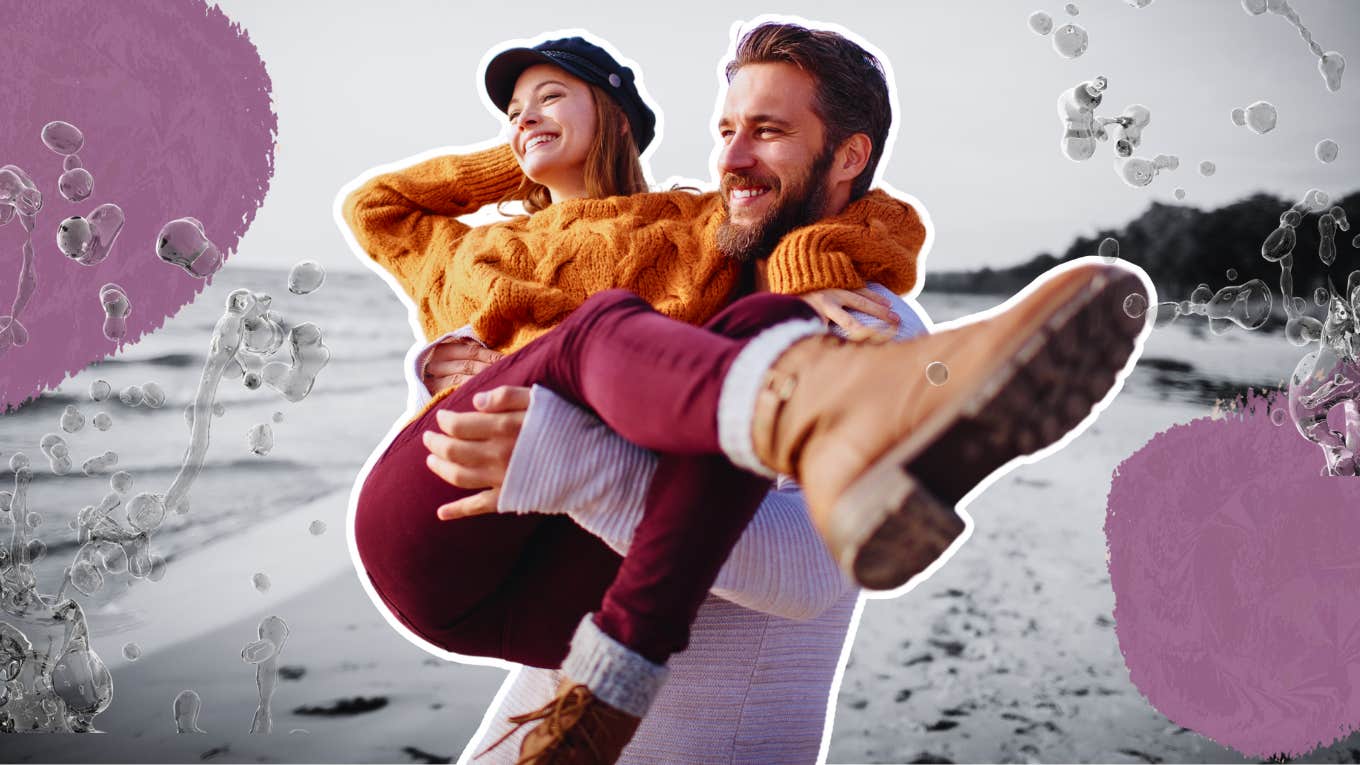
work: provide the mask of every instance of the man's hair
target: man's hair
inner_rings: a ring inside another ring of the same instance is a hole
[[[628,121],[621,107],[599,87],[585,82],[593,100],[596,119],[596,134],[585,159],[584,178],[587,197],[596,198],[640,193],[648,190],[637,147],[631,131],[623,131]],[[512,194],[511,199],[523,199],[525,209],[531,214],[549,206],[553,201],[547,187],[532,181],[526,177],[517,191]]]
[[[795,24],[765,23],[751,30],[739,40],[734,59],[725,68],[729,84],[741,66],[760,63],[788,63],[799,67],[814,79],[816,90],[813,109],[826,127],[828,144],[837,147],[852,134],[864,133],[872,143],[868,164],[852,184],[850,198],[854,200],[866,193],[885,147],[892,120],[891,105],[885,71],[877,58],[854,42],[835,32],[810,29]]]

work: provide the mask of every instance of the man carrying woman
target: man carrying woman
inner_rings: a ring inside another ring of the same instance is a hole
[[[930,564],[963,529],[951,506],[997,468],[1063,437],[1114,384],[1143,326],[1118,309],[1126,295],[1147,288],[1131,270],[1085,263],[1042,280],[997,316],[903,343],[847,345],[827,338],[806,302],[757,290],[795,293],[881,281],[896,293],[909,289],[924,232],[913,210],[868,189],[891,123],[884,72],[873,57],[840,35],[786,24],[753,29],[738,49],[722,120],[722,190],[716,198],[675,192],[600,199],[590,180],[591,134],[614,129],[598,109],[611,99],[629,120],[617,129],[630,138],[650,138],[634,104],[631,71],[574,43],[557,41],[487,68],[488,91],[515,128],[510,147],[527,177],[547,188],[548,202],[530,216],[473,231],[451,217],[524,190],[500,154],[474,157],[440,178],[437,165],[373,179],[347,199],[345,212],[360,244],[400,280],[419,306],[429,338],[466,323],[493,348],[515,351],[453,392],[444,391],[394,439],[371,469],[356,501],[355,540],[368,575],[384,603],[415,633],[446,650],[563,668],[566,679],[522,743],[527,762],[611,761],[618,757],[660,686],[667,658],[686,647],[691,622],[777,472],[800,479],[814,525],[841,567],[864,586],[890,590]],[[558,516],[434,513],[468,495],[426,469],[427,453],[449,445],[425,434],[472,410],[475,396],[501,386],[541,385],[595,415],[624,438],[659,455],[645,497],[646,508],[623,561],[604,544]],[[926,376],[933,363],[949,368],[944,385]],[[505,100],[503,74],[515,80]],[[447,187],[459,171],[465,188]]]

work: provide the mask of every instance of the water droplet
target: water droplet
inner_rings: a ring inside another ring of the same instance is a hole
[[[17,473],[20,470],[30,466],[30,460],[27,455],[22,452],[17,452],[9,459],[9,466],[12,471]]]
[[[1117,172],[1127,185],[1137,188],[1149,185],[1157,174],[1157,168],[1153,161],[1137,157],[1131,157],[1123,160],[1116,159],[1115,164]]]
[[[320,536],[326,532],[327,526],[325,522],[320,520],[313,520],[309,525],[308,529],[312,536]]]
[[[266,640],[258,640],[250,643],[245,646],[241,653],[242,661],[248,664],[259,664],[275,656],[277,652],[277,647],[272,641]]]
[[[321,329],[312,322],[303,322],[291,328],[288,333],[291,360],[290,364],[274,361],[264,366],[262,375],[265,383],[282,393],[288,401],[297,402],[306,397],[311,390],[319,373],[330,360],[330,352],[324,343]]]
[[[1207,177],[1213,176],[1216,171],[1216,166],[1214,162],[1206,160],[1199,163],[1199,172],[1202,176]]]
[[[109,283],[100,288],[99,297],[105,313],[105,319],[103,327],[103,333],[107,339],[116,341],[124,337],[126,333],[126,317],[132,311],[130,302],[125,291],[116,284]]]
[[[70,154],[65,157],[63,161],[63,171],[67,171],[83,167],[83,163],[82,162],[77,154]]]
[[[271,419],[275,424],[280,423],[284,420],[284,416],[283,412],[279,411],[275,411],[272,415]]]
[[[1075,16],[1079,15],[1080,11],[1079,7],[1073,3],[1068,3],[1065,7],[1065,12],[1071,16]]]
[[[1098,255],[1107,263],[1112,263],[1118,259],[1120,250],[1118,241],[1114,238],[1106,237],[1100,243],[1098,247]]]
[[[1335,92],[1339,90],[1345,67],[1344,57],[1337,51],[1328,51],[1319,59],[1318,68],[1329,91]]]
[[[75,125],[59,120],[48,122],[42,129],[40,136],[43,144],[53,152],[63,155],[72,155],[80,151],[83,146],[84,137],[82,133]]]
[[[106,431],[112,427],[113,422],[111,416],[106,412],[101,411],[95,414],[91,420],[92,424],[97,430]]]
[[[33,539],[28,542],[27,549],[28,558],[30,563],[36,563],[45,556],[47,549],[46,543],[39,539]]]
[[[1238,277],[1238,271],[1234,268],[1229,268],[1226,272],[1226,278],[1230,281],[1235,281]]]
[[[1328,304],[1329,300],[1329,295],[1327,289],[1324,287],[1317,287],[1314,292],[1314,301],[1319,306],[1324,306]]]
[[[267,455],[272,449],[274,444],[273,439],[272,429],[268,423],[261,423],[252,427],[247,435],[248,445],[252,453],[261,456]]]
[[[83,426],[85,422],[84,416],[76,406],[72,405],[67,405],[64,409],[63,413],[60,419],[60,425],[63,430],[68,433],[73,433],[79,431]]]
[[[83,201],[92,194],[94,182],[93,176],[82,166],[62,172],[58,180],[58,189],[61,196],[70,202],[75,203]]]
[[[1245,11],[1249,14],[1255,16],[1264,14],[1267,10],[1267,0],[1242,0],[1242,5]]]
[[[928,380],[932,385],[939,386],[943,385],[948,381],[949,375],[949,371],[948,367],[945,363],[938,361],[929,363],[926,369],[926,376]]]
[[[289,273],[287,284],[289,291],[294,294],[303,295],[309,294],[320,288],[325,278],[325,272],[323,268],[316,260],[304,260],[294,265]]]
[[[104,582],[103,574],[87,561],[80,561],[71,567],[70,577],[72,586],[87,596],[93,595],[102,589]]]
[[[1238,126],[1245,126],[1246,123],[1245,110],[1241,108],[1234,108],[1231,112],[1231,121]]]
[[[1183,200],[1186,195],[1185,188],[1178,187],[1173,190],[1173,196],[1178,200]]]
[[[177,733],[206,733],[198,727],[198,718],[201,707],[201,698],[194,690],[183,690],[174,698],[173,709]]]
[[[106,451],[102,454],[88,459],[82,464],[82,470],[86,476],[105,470],[117,464],[118,456],[114,451]]]
[[[110,385],[106,380],[98,379],[91,383],[89,391],[89,396],[92,401],[102,401],[108,398],[111,393],[112,389]]]
[[[1351,240],[1352,247],[1356,248],[1360,248],[1360,234],[1358,234]]]
[[[123,656],[129,661],[136,661],[142,654],[142,650],[138,644],[134,642],[127,642],[122,648]]]
[[[1053,21],[1051,16],[1045,12],[1041,11],[1035,11],[1028,17],[1028,26],[1034,33],[1043,36],[1049,35],[1053,28]]]
[[[143,394],[143,404],[149,408],[158,409],[164,405],[166,398],[166,394],[159,384],[153,381],[148,381],[141,386]]]
[[[1252,131],[1258,134],[1264,134],[1273,130],[1277,123],[1277,110],[1271,103],[1264,101],[1257,101],[1245,108],[1245,124]]]
[[[68,257],[78,262],[82,262],[88,257],[94,242],[94,233],[87,220],[80,216],[72,216],[59,223],[56,238],[59,251]]]
[[[1330,139],[1323,139],[1316,144],[1315,149],[1315,155],[1318,160],[1323,163],[1331,163],[1336,159],[1339,153],[1339,145],[1334,141]]]
[[[1131,318],[1140,318],[1146,313],[1148,305],[1146,297],[1140,293],[1132,293],[1126,297],[1123,303],[1124,312]]]
[[[1070,23],[1057,28],[1053,34],[1053,48],[1062,58],[1071,59],[1079,57],[1086,52],[1088,45],[1088,34],[1082,27]]]
[[[119,394],[120,401],[125,405],[131,407],[136,407],[142,404],[145,397],[144,392],[140,386],[135,385],[131,385],[124,388]]]
[[[156,530],[162,523],[166,513],[166,509],[163,498],[158,495],[144,492],[136,495],[129,501],[126,512],[129,524],[138,530],[144,532],[150,532]]]
[[[256,590],[262,593],[267,592],[271,586],[270,578],[262,572],[257,572],[252,577],[252,583]]]
[[[180,268],[192,276],[204,278],[216,272],[221,265],[222,257],[220,251],[207,237],[202,223],[195,218],[185,217],[168,222],[161,229],[156,240],[156,254],[163,261]]]
[[[223,404],[219,402],[214,402],[212,407],[213,415],[217,417],[222,417],[225,412],[225,408]]]

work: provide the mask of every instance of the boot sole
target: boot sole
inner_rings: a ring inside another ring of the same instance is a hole
[[[974,393],[929,419],[908,438],[879,458],[842,493],[831,516],[831,536],[842,567],[867,589],[887,590],[903,585],[941,556],[966,527],[952,507],[988,476],[1017,457],[1034,453],[1060,440],[1090,414],[1091,408],[1109,392],[1132,352],[1146,319],[1127,317],[1122,305],[1131,292],[1148,296],[1141,280],[1131,274],[1115,276],[1097,272],[1067,301],[1037,316],[1014,347],[1002,350],[1006,359]]]

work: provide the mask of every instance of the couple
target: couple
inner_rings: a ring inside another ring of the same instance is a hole
[[[911,289],[925,230],[912,207],[869,188],[891,126],[887,81],[878,59],[841,34],[772,22],[748,31],[736,48],[720,122],[719,193],[646,192],[638,154],[653,138],[655,119],[627,67],[585,39],[567,38],[500,53],[485,68],[487,95],[510,121],[510,146],[432,160],[369,179],[349,195],[342,209],[360,247],[388,271],[411,299],[430,344],[420,355],[433,397],[373,461],[355,498],[353,540],[374,595],[414,635],[446,651],[526,663],[507,704],[514,734],[524,762],[739,759],[782,762],[813,759],[853,596],[836,567],[872,590],[898,587],[933,562],[964,529],[953,506],[1001,465],[1060,440],[1114,386],[1143,326],[1119,309],[1126,295],[1149,291],[1134,270],[1087,262],[1056,270],[992,316],[904,342],[847,343],[825,333],[825,318],[864,334],[845,309],[896,310],[902,336],[922,328],[896,294]],[[531,214],[470,229],[456,217],[514,198]],[[734,602],[811,622],[771,618],[709,596],[710,589]],[[787,486],[771,491],[778,474],[798,479],[807,502]]]

